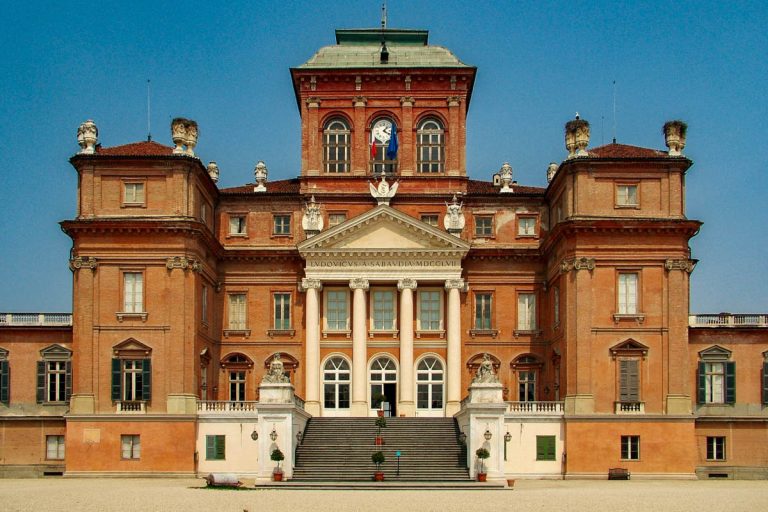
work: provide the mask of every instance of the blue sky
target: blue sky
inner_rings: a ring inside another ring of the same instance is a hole
[[[687,214],[705,224],[692,243],[693,256],[701,261],[692,275],[691,312],[768,312],[768,288],[765,235],[768,158],[764,139],[768,133],[768,2],[486,2],[390,0],[389,27],[430,29],[430,43],[449,47],[462,61],[479,67],[467,124],[467,167],[471,177],[486,180],[507,160],[520,184],[544,186],[547,164],[564,159],[563,124],[577,112],[592,123],[592,146],[610,142],[613,135],[613,80],[616,84],[616,136],[621,143],[664,149],[661,127],[666,120],[681,118],[690,124],[685,154],[695,162],[687,176]],[[179,115],[199,121],[198,157],[219,162],[222,187],[252,182],[255,161],[265,160],[272,180],[297,176],[300,163],[300,123],[287,68],[305,62],[319,47],[334,43],[334,28],[377,27],[380,17],[378,1],[304,2],[136,2],[6,2],[0,22],[0,62],[4,68],[0,88],[0,144],[4,166],[0,174],[0,311],[70,311],[72,276],[66,265],[71,242],[56,223],[75,216],[77,178],[67,159],[77,151],[76,128],[84,119],[95,119],[103,146],[119,145],[147,138],[146,81],[152,79],[152,139],[170,145],[169,120]]]

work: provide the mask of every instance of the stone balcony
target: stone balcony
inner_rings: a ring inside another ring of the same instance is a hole
[[[72,314],[68,313],[0,313],[0,327],[65,327],[72,326]]]
[[[520,402],[514,401],[512,402],[507,402],[507,415],[520,416],[563,416],[564,412],[564,401],[542,401]]]
[[[743,328],[748,327],[752,328],[757,327],[764,328],[768,328],[768,314],[742,314],[721,313],[717,314],[707,314],[689,315],[689,327],[730,328]]]

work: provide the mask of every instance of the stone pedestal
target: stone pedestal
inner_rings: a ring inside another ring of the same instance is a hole
[[[259,388],[259,404],[293,404],[294,390],[294,386],[290,383],[270,383],[262,382]]]
[[[666,396],[666,413],[669,415],[690,415],[692,412],[692,404],[690,396],[682,395],[670,395],[672,394]]]
[[[475,478],[481,466],[479,461],[475,455],[476,450],[482,447],[489,451],[490,457],[484,461],[484,465],[488,480],[504,480],[504,437],[505,433],[504,416],[507,410],[507,405],[503,400],[503,385],[498,382],[473,382],[469,389],[469,396],[463,407],[456,415],[457,420],[460,427],[466,436],[467,459],[470,477]],[[485,438],[486,432],[490,432],[490,439]]]
[[[594,401],[594,396],[591,394],[578,394],[576,395],[569,395],[565,397],[564,403],[565,415],[591,414],[595,412]]]
[[[94,414],[95,410],[95,397],[91,394],[73,394],[70,398],[70,403],[69,414],[75,415],[86,414]]]
[[[182,394],[170,394],[167,396],[166,409],[168,414],[185,415],[193,415],[197,413],[197,399],[196,395]]]

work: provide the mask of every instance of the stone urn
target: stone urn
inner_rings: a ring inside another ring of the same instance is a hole
[[[214,183],[218,183],[219,177],[220,172],[216,162],[215,161],[211,161],[207,166],[207,171]]]
[[[590,137],[590,126],[588,121],[578,118],[578,117],[566,124],[566,131],[572,132],[574,140],[576,153],[575,156],[587,156],[587,152],[586,149],[589,143]]]
[[[254,173],[256,184],[254,188],[254,192],[265,192],[266,188],[265,184],[267,180],[268,175],[268,171],[267,167],[263,161],[258,161],[254,169]]]
[[[95,147],[98,141],[98,130],[94,121],[89,119],[82,123],[78,128],[77,137],[78,143],[81,147],[80,154],[95,154]]]
[[[568,152],[567,158],[572,158],[576,156],[576,145],[575,136],[574,132],[568,130],[568,126],[566,124],[565,137],[565,145]]]
[[[687,126],[685,122],[678,120],[673,120],[665,123],[663,127],[663,132],[665,136],[665,143],[669,150],[668,153],[669,156],[681,156],[684,148],[686,144]]]
[[[186,144],[187,136],[187,131],[186,126],[187,120],[184,118],[174,118],[171,123],[171,132],[172,140],[175,146],[172,154],[185,154],[184,145]]]
[[[187,148],[185,153],[190,156],[195,156],[194,149],[197,145],[198,139],[198,125],[196,121],[191,120],[187,120],[185,124],[186,132],[184,142]]]

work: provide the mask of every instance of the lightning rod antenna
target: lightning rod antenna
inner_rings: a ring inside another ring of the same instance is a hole
[[[151,133],[151,81],[147,78],[147,128],[148,132],[147,139],[148,142],[152,140]]]
[[[387,22],[387,21],[386,0],[382,4],[382,9],[381,7],[382,12],[381,21],[381,28],[386,30]]]
[[[616,82],[617,81],[613,80],[613,143],[615,144],[617,140],[616,137],[617,126],[616,115]]]

